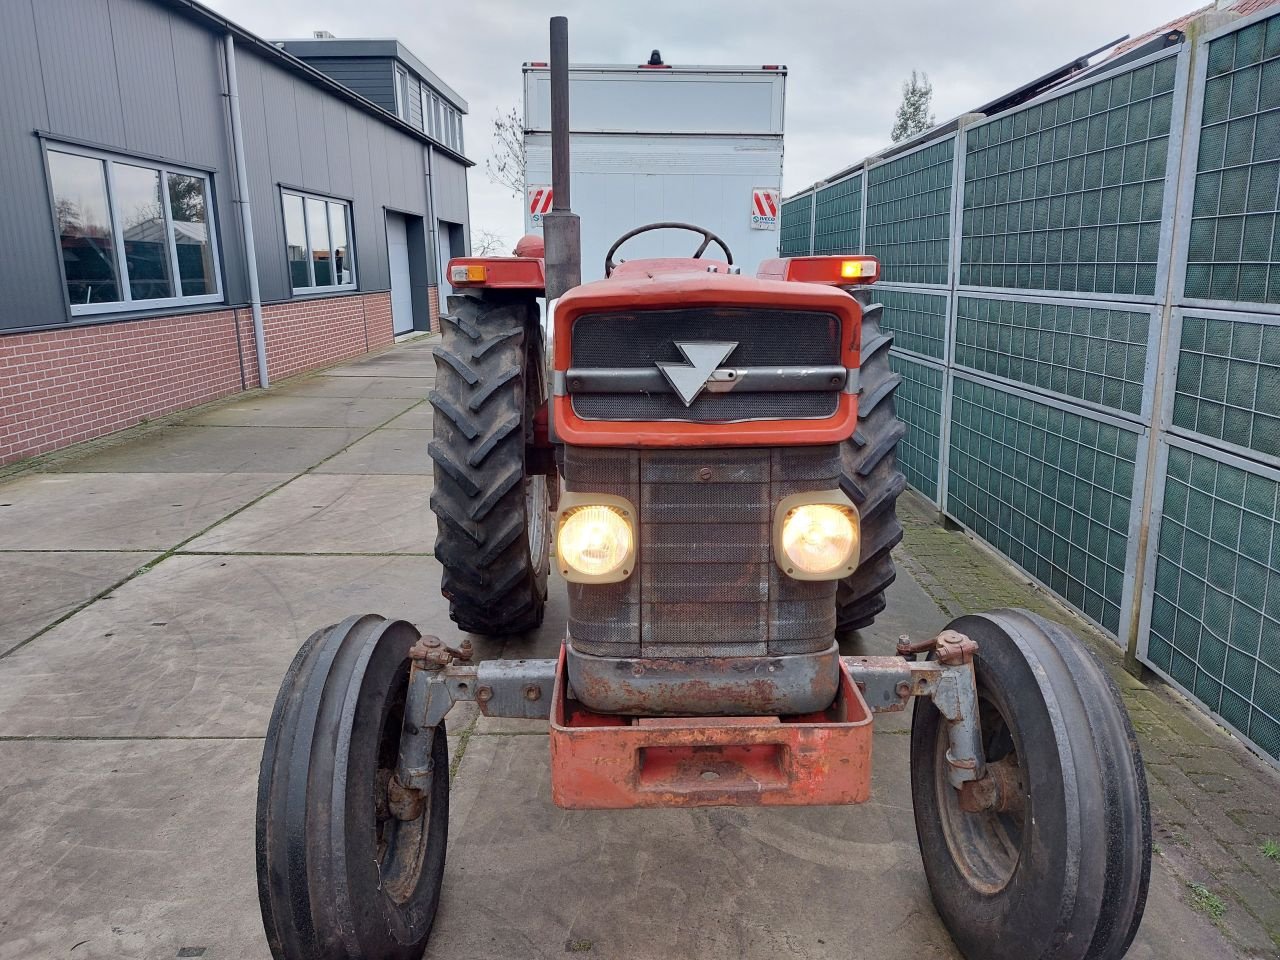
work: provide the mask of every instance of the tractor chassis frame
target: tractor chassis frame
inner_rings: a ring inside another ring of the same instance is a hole
[[[960,634],[948,630],[921,644],[900,643],[898,656],[852,656],[839,658],[856,704],[843,706],[845,723],[781,724],[772,729],[787,731],[799,753],[811,752],[813,744],[839,751],[841,743],[864,743],[869,754],[869,735],[852,742],[840,738],[844,727],[866,726],[871,714],[903,711],[913,698],[930,698],[948,725],[947,773],[950,784],[962,793],[962,802],[978,808],[999,803],[1001,790],[983,782],[985,774],[974,662],[977,644]],[[563,659],[492,660],[472,663],[469,643],[454,649],[427,635],[410,650],[411,668],[395,782],[397,790],[411,795],[428,790],[434,771],[430,753],[434,732],[456,703],[473,700],[485,717],[549,720],[555,733],[578,734],[556,723],[570,694],[564,676]],[[684,749],[701,752],[700,758],[719,749],[742,751],[742,744],[785,743],[778,735],[751,738],[745,731],[750,722],[777,718],[710,718],[640,721],[658,728],[682,723],[698,730]],[[689,790],[689,804],[746,802],[755,803],[860,802],[866,791],[838,784],[830,789],[799,789],[795,781],[769,799],[760,799],[759,792],[741,800],[722,792]],[[616,803],[611,805],[675,805],[684,794],[668,789],[648,802]],[[818,727],[827,734],[817,741],[805,741],[803,728]],[[590,732],[607,738],[631,727],[612,726]],[[931,651],[929,660],[914,659],[921,651]],[[860,709],[862,722],[854,723]]]

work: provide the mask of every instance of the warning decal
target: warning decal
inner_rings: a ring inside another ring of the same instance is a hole
[[[755,229],[777,229],[778,221],[779,190],[767,188],[753,188],[750,226]]]
[[[531,185],[527,188],[528,194],[528,206],[531,222],[536,225],[541,223],[545,214],[549,213],[552,207],[553,193],[552,187],[548,185]]]

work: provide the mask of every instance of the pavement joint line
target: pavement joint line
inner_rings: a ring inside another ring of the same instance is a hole
[[[477,713],[471,719],[465,728],[459,733],[455,748],[454,754],[450,759],[449,769],[450,783],[456,780],[461,763],[471,739],[475,732],[481,714]]]
[[[0,660],[6,659],[98,601],[133,580],[143,575],[167,559],[178,554],[186,544],[191,543],[216,527],[254,506],[295,480],[311,473],[324,464],[345,452],[398,417],[429,402],[427,398],[423,398],[357,437],[351,442],[307,468],[286,479],[161,553],[129,574],[65,613],[30,636],[0,654]]]
[[[479,737],[543,737],[548,736],[549,730],[509,731],[487,731],[475,729],[469,735]]]
[[[105,548],[101,549],[89,548],[75,548],[61,549],[39,548],[26,549],[22,548],[0,548],[0,555],[7,554],[25,554],[29,553],[44,554],[110,553],[129,554],[154,554],[164,551],[164,547],[154,547],[144,548]]]

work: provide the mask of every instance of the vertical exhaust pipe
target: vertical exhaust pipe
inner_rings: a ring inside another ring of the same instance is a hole
[[[557,299],[569,290],[581,284],[581,243],[579,218],[571,212],[568,32],[567,17],[559,16],[550,19],[551,144],[552,148],[552,210],[544,217],[546,296],[548,300]]]

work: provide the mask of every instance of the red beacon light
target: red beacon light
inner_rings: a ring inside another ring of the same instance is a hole
[[[809,256],[773,259],[762,262],[757,274],[758,278],[839,286],[848,286],[874,283],[879,278],[880,266],[877,257],[866,255],[844,256]]]

